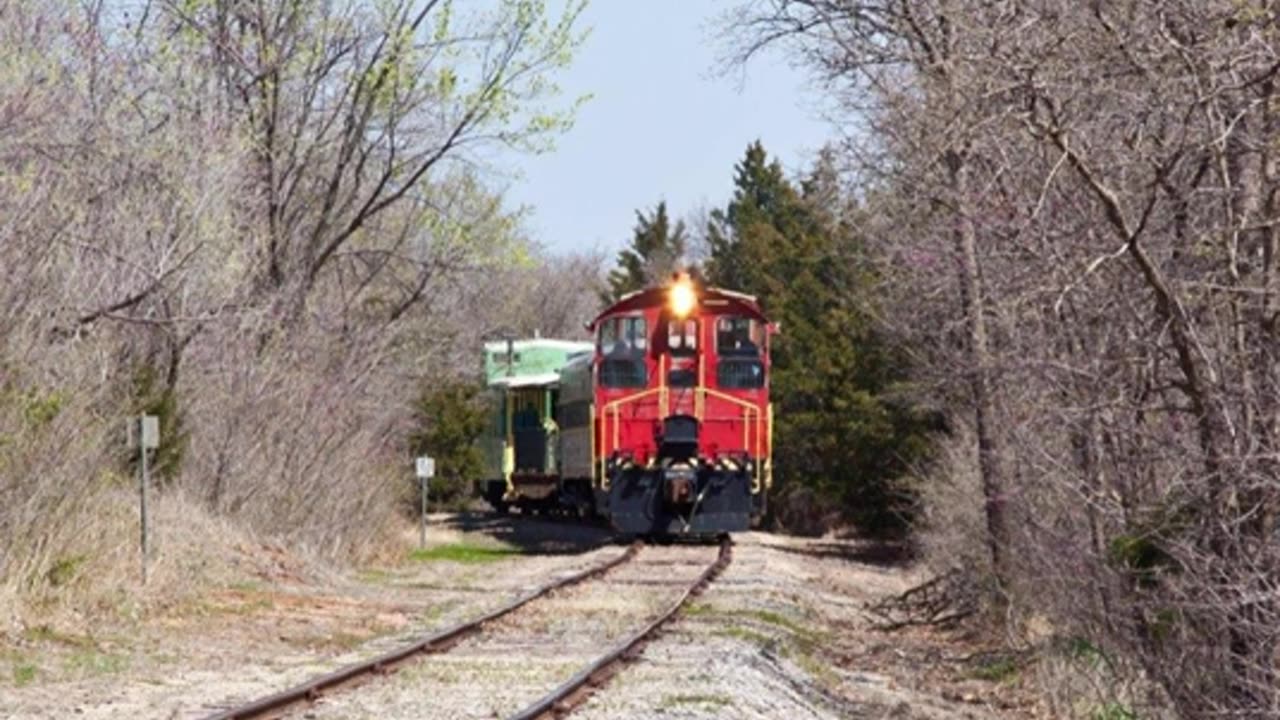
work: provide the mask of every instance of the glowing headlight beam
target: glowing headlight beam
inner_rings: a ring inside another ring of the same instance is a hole
[[[669,292],[669,302],[672,313],[676,316],[682,318],[688,316],[696,304],[696,296],[691,283],[687,278],[682,278],[672,285]]]

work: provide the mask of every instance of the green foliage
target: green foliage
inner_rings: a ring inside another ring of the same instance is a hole
[[[1083,663],[1092,668],[1096,668],[1106,665],[1110,665],[1110,660],[1102,649],[1088,639],[1080,636],[1073,636],[1063,641],[1062,651],[1065,656],[1075,661]]]
[[[413,550],[409,556],[412,561],[446,561],[467,564],[480,564],[489,563],[501,560],[520,554],[520,550],[509,546],[481,545],[463,542]]]
[[[46,574],[47,579],[51,586],[56,587],[63,586],[74,580],[78,573],[80,568],[87,559],[86,555],[77,555],[57,558]]]
[[[1124,705],[1112,702],[1101,706],[1094,709],[1090,714],[1090,720],[1138,720],[1139,717],[1136,712]]]
[[[734,704],[729,696],[717,694],[696,693],[694,694],[682,694],[664,695],[658,706],[664,709],[676,709],[692,705],[694,708],[714,711]]]
[[[88,675],[112,675],[119,674],[127,670],[131,664],[126,656],[102,652],[97,650],[85,650],[71,655],[66,661],[66,667],[77,674]]]
[[[877,533],[901,531],[910,519],[914,501],[903,480],[907,468],[925,454],[934,420],[905,400],[906,360],[873,323],[878,278],[870,267],[857,226],[861,208],[841,193],[830,155],[826,154],[798,187],[787,179],[778,161],[770,161],[762,145],[756,141],[736,168],[734,197],[725,208],[713,211],[707,233],[711,255],[705,271],[711,284],[756,295],[782,332],[774,341],[772,387],[777,409],[775,456],[776,473],[780,483],[811,486],[866,531]]]
[[[436,461],[436,477],[431,480],[431,495],[433,503],[441,503],[446,506],[457,505],[469,497],[472,482],[483,474],[483,454],[475,442],[487,424],[486,411],[479,399],[479,388],[473,382],[453,381],[440,384],[432,384],[424,388],[415,404],[416,430],[409,438],[409,450],[413,456],[430,455]],[[416,491],[412,505],[415,512],[418,508]]]
[[[139,364],[134,371],[127,416],[153,415],[158,418],[160,437],[159,447],[152,452],[149,468],[153,477],[167,481],[175,479],[179,474],[189,441],[189,435],[185,428],[185,418],[176,389],[151,364]],[[139,459],[135,453],[129,459],[131,472]]]
[[[607,290],[602,296],[602,301],[608,305],[628,293],[648,287],[665,279],[679,269],[686,247],[686,227],[682,220],[671,224],[665,202],[659,202],[651,213],[647,215],[641,211],[636,212],[637,219],[630,246],[619,253],[617,268],[609,273]]]
[[[34,682],[37,672],[35,665],[28,663],[20,663],[13,666],[12,675],[14,687],[22,687]]]
[[[973,677],[990,682],[1000,683],[1011,682],[1017,678],[1020,668],[1016,659],[1012,657],[999,657],[980,664],[972,673]]]
[[[42,394],[34,391],[26,395],[23,410],[23,415],[27,425],[33,429],[40,429],[51,423],[59,414],[64,406],[65,400],[63,394],[57,391],[52,391]]]
[[[1128,571],[1133,578],[1142,586],[1150,588],[1154,586],[1159,572],[1172,564],[1172,559],[1164,549],[1151,537],[1142,535],[1123,534],[1112,539],[1108,547],[1108,557],[1112,563]]]

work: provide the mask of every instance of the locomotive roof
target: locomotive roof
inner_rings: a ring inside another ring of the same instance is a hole
[[[659,286],[636,291],[627,294],[601,312],[591,322],[590,327],[593,331],[603,318],[617,314],[666,304],[669,286]],[[699,305],[735,305],[754,319],[764,322],[768,322],[756,297],[751,295],[714,287],[698,287]]]

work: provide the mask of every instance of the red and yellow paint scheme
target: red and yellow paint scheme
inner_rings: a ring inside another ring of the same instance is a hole
[[[769,322],[754,297],[726,290],[700,286],[681,272],[667,285],[628,294],[599,314],[589,325],[595,339],[595,352],[561,369],[562,477],[579,479],[578,488],[590,487],[594,509],[608,516],[617,530],[631,535],[706,534],[745,530],[763,512],[772,479],[772,407],[769,399],[770,345],[777,328]]]

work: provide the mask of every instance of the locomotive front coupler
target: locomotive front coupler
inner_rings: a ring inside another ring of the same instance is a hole
[[[698,473],[695,467],[687,463],[676,463],[659,470],[662,475],[662,485],[664,489],[664,498],[669,505],[686,505],[693,502],[698,492]]]

